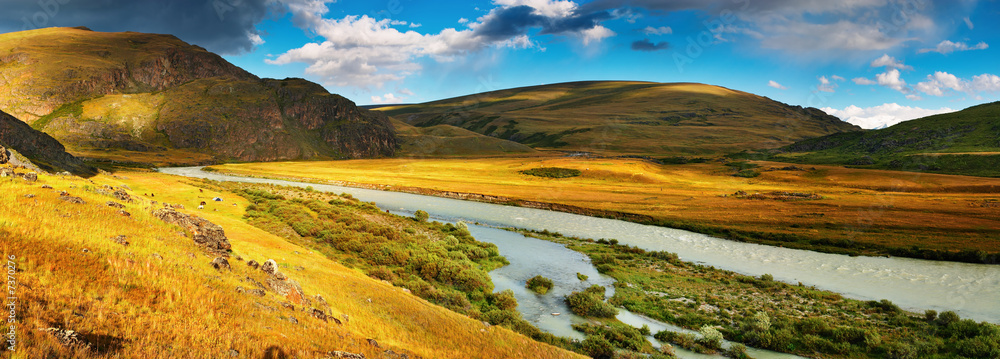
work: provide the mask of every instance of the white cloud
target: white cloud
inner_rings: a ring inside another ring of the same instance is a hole
[[[833,75],[830,77],[834,80],[841,81],[845,81],[847,80],[843,77],[837,75]]]
[[[465,24],[469,22],[470,20],[466,18],[460,18],[458,21],[459,24]]]
[[[927,80],[919,83],[915,87],[915,89],[928,95],[941,97],[953,92],[962,93],[973,95],[984,92],[1000,92],[1000,76],[989,74],[985,74],[974,76],[970,79],[962,79],[950,73],[939,71],[927,76]]]
[[[876,74],[876,81],[879,85],[884,86],[903,93],[909,93],[909,89],[906,84],[905,80],[900,78],[900,72],[897,68],[893,68],[884,73]]]
[[[554,17],[559,18],[571,16],[578,6],[575,2],[571,1],[533,0],[494,0],[493,3],[497,5],[508,7],[521,6],[525,5],[534,8],[538,14],[548,17]]]
[[[904,64],[900,61],[897,61],[894,57],[884,54],[883,56],[877,59],[872,61],[871,67],[886,67],[891,69],[908,70],[913,70],[913,67]]]
[[[778,89],[783,90],[787,90],[788,88],[775,81],[771,80],[770,82],[769,80],[768,86]]]
[[[927,48],[918,50],[918,53],[937,52],[943,54],[947,54],[957,51],[984,50],[989,48],[989,44],[982,42],[970,47],[965,42],[953,42],[945,39],[934,48]]]
[[[391,93],[387,93],[383,96],[371,96],[371,100],[373,104],[397,104],[401,103],[406,99],[398,97]]]
[[[926,109],[915,107],[904,106],[894,103],[887,103],[879,106],[864,108],[852,105],[842,110],[827,107],[820,110],[838,118],[866,129],[871,129],[887,127],[906,121],[933,115],[952,112],[957,110],[943,107],[939,109]]]
[[[672,34],[673,32],[672,28],[664,26],[656,27],[649,26],[642,30],[645,33],[649,35],[661,35]]]
[[[416,23],[410,23],[409,26],[411,28],[418,28],[422,26],[422,24]]]
[[[585,46],[589,45],[593,42],[601,42],[603,39],[614,36],[617,34],[609,29],[600,25],[598,25],[590,29],[582,31],[582,41]]]
[[[857,78],[852,79],[852,80],[855,84],[862,85],[874,85],[878,83],[874,81],[866,78],[859,78],[861,77]]]
[[[416,94],[410,90],[406,88],[404,88],[398,91],[398,92],[404,95],[410,96],[414,96]]]
[[[974,25],[970,18],[971,17],[964,17],[963,20],[967,26],[969,30],[973,30],[974,29]]]
[[[821,82],[817,87],[818,92],[819,91],[833,93],[839,85],[830,81],[826,76],[822,76],[817,79]]]
[[[833,52],[846,50],[851,51],[868,51],[887,50],[900,44],[905,40],[885,34],[877,23],[869,24],[854,22],[843,20],[831,23],[812,23],[792,18],[773,16],[767,16],[763,18],[774,20],[759,24],[760,33],[766,34],[761,43],[764,48],[778,49],[798,52],[809,51]]]
[[[250,40],[253,45],[258,46],[263,44],[266,42],[257,34],[250,33],[248,36]]]

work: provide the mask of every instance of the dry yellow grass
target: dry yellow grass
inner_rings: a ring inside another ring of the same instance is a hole
[[[419,160],[396,159],[323,162],[250,163],[213,166],[225,172],[324,181],[331,180],[445,191],[476,193],[644,215],[669,223],[718,231],[726,229],[796,237],[811,241],[847,241],[896,248],[918,247],[943,251],[982,250],[993,253],[1000,252],[1000,218],[995,205],[1000,204],[1000,179],[873,170],[861,170],[830,166],[804,166],[804,170],[764,171],[757,179],[731,177],[732,171],[717,163],[678,165],[659,165],[639,160],[569,158],[429,159]],[[815,193],[823,197],[819,200],[782,201],[741,199],[730,195],[742,190],[749,193],[777,191]],[[517,172],[536,167],[561,167],[579,169],[584,175],[574,178],[556,179],[527,176]],[[785,167],[789,164],[759,162],[763,169]],[[814,244],[815,249],[836,250],[829,248]]]
[[[290,357],[320,358],[334,349],[379,358],[386,349],[426,358],[469,358],[575,357],[573,353],[533,341],[503,328],[490,327],[427,302],[241,222],[245,202],[235,195],[199,190],[176,177],[135,172],[119,178],[103,175],[90,179],[43,176],[35,184],[3,177],[0,185],[0,245],[4,256],[15,255],[18,267],[18,344],[12,358],[74,357],[91,358],[217,358],[237,349],[239,357],[266,358]],[[312,318],[300,309],[290,310],[280,306],[285,300],[270,292],[263,298],[237,293],[235,287],[253,288],[241,279],[249,276],[264,281],[259,271],[251,270],[234,256],[247,260],[275,259],[289,276],[300,283],[308,296],[323,295],[335,317],[347,314],[351,319],[340,325]],[[231,272],[218,272],[209,265],[212,258],[176,230],[147,214],[149,200],[184,204],[193,213],[224,227],[234,250]],[[130,186],[140,202],[126,205],[131,217],[120,216],[104,203],[112,198],[87,191],[104,184]],[[95,345],[93,351],[65,348],[50,335],[36,329],[51,327],[75,330]],[[87,204],[72,204],[58,200],[60,190],[83,198]],[[201,200],[222,195],[225,203],[210,202],[205,210],[192,210]],[[125,234],[130,244],[124,247],[108,238]],[[372,347],[366,339],[374,338],[383,348]],[[297,317],[297,325],[280,317]],[[55,189],[41,189],[45,183]]]

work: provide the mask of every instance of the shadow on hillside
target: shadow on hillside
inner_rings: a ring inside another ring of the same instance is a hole
[[[79,335],[83,341],[91,345],[90,349],[93,352],[101,355],[114,354],[123,349],[124,345],[126,341],[123,339],[107,335],[90,333],[88,334],[80,333]]]
[[[287,353],[281,348],[277,346],[272,346],[267,348],[263,356],[260,357],[263,359],[284,359],[288,358]]]

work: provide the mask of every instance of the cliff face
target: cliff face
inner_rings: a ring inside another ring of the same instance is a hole
[[[218,160],[259,161],[323,158],[363,158],[393,156],[396,146],[395,129],[384,115],[357,108],[350,100],[329,93],[320,86],[301,79],[276,80],[259,78],[229,63],[219,56],[168,35],[129,33],[101,33],[78,29],[55,28],[0,35],[0,62],[0,110],[6,110],[75,149],[86,151],[93,157],[95,149],[152,152],[179,150],[209,154]]]
[[[86,165],[82,161],[66,152],[62,144],[47,134],[35,130],[23,122],[4,112],[0,112],[0,165],[15,160],[17,156],[7,150],[15,151],[26,158],[36,166],[43,170],[53,172],[67,171],[77,175],[90,176],[96,174],[96,170]]]

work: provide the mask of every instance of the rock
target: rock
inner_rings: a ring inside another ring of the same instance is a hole
[[[14,175],[14,171],[10,168],[9,168],[3,167],[5,168],[0,168],[0,177],[9,177]]]
[[[367,341],[369,344],[377,348],[381,348],[381,347],[376,340],[369,338],[368,337]]]
[[[20,177],[29,182],[33,182],[37,181],[37,173],[33,172],[30,172],[22,174],[21,173]]]
[[[0,146],[0,164],[5,164],[9,162],[10,156],[6,148],[2,146]]]
[[[342,314],[342,316],[344,320],[344,322],[349,322],[349,315],[347,314]]]
[[[243,287],[239,286],[238,285],[235,289],[236,292],[241,293],[245,293],[246,291]]]
[[[226,257],[231,250],[231,246],[225,235],[223,228],[200,217],[192,216],[176,211],[171,208],[161,208],[152,212],[153,216],[165,222],[177,225],[187,231],[191,232],[194,241],[209,251],[220,255]]]
[[[121,201],[130,203],[133,202],[132,198],[125,190],[121,189],[116,189],[112,192],[112,196]]]
[[[238,357],[240,353],[239,352],[239,351],[233,349],[229,351],[229,356],[232,357]]]
[[[295,309],[295,308],[293,304],[288,302],[284,302],[280,304],[286,309],[294,311]]]
[[[58,199],[69,203],[76,204],[84,204],[86,203],[82,198],[73,196],[69,196],[68,194],[63,194],[65,195],[61,195]]]
[[[173,204],[169,206],[175,209],[184,209],[185,207],[181,204]]]
[[[66,330],[58,328],[47,328],[40,331],[48,332],[53,336],[64,346],[74,348],[82,348],[89,349],[91,345],[80,338],[79,334],[77,332],[70,330]]]
[[[358,359],[365,359],[365,356],[362,354],[358,354],[346,352],[338,351],[332,351],[330,354],[332,359],[333,358]]]
[[[273,259],[268,259],[260,268],[263,272],[274,275],[274,274],[278,272],[278,267],[276,263]]]
[[[325,322],[327,321],[327,315],[321,310],[314,308],[312,308],[309,312],[310,315]]]
[[[247,266],[252,268],[255,269],[259,269],[260,265],[259,263],[254,260],[251,260],[247,262]]]
[[[154,258],[155,258],[162,261],[164,259],[161,255],[157,253],[153,253],[151,256]]]
[[[125,235],[117,235],[119,236],[112,237],[111,240],[119,244],[124,246],[128,246],[129,244]]]
[[[260,297],[264,297],[267,293],[262,289],[256,288],[254,289],[250,289],[246,291],[246,293],[252,295]]]
[[[245,277],[244,281],[258,288],[262,289],[266,289],[267,287],[263,284],[256,280],[250,277]]]
[[[267,279],[267,284],[274,292],[296,304],[301,304],[305,303],[305,295],[300,285],[292,279],[279,279],[273,276]]]
[[[49,185],[46,184],[41,186],[42,189],[52,189],[54,188]]]
[[[300,322],[294,317],[290,317],[286,319],[288,320],[288,321],[294,324],[298,324]]]
[[[132,215],[128,212],[124,210],[119,210],[118,213],[120,216],[129,217]]]
[[[342,322],[338,319],[336,318],[332,318],[337,325],[342,325]]]
[[[222,257],[216,257],[211,263],[211,264],[215,269],[220,270],[230,270],[231,268],[229,263],[227,259]]]
[[[33,194],[26,194],[25,193],[24,198],[33,198],[36,196]]]
[[[106,205],[110,207],[122,209],[126,207],[122,204],[116,202],[110,201],[108,201],[107,200]]]
[[[303,271],[305,268],[301,266],[297,266],[293,268],[294,270],[299,271]]]

